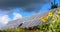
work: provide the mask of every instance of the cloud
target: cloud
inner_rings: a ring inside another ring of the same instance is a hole
[[[18,13],[13,12],[15,13],[13,13],[14,16],[13,20],[19,19],[22,18],[22,15]]]
[[[13,13],[12,9],[10,10],[8,10],[0,9],[0,13],[5,14]]]
[[[0,24],[4,25],[8,23],[9,20],[10,22],[10,17],[9,19],[8,15],[2,15],[4,16],[0,16]]]
[[[3,12],[3,10],[6,11],[8,10],[9,11],[14,8],[22,8],[24,10],[22,11],[29,12],[34,11],[38,11],[43,5],[51,2],[50,0],[0,0],[0,10],[1,8]]]

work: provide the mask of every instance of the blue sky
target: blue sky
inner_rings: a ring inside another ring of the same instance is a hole
[[[34,12],[29,13],[25,12],[18,11],[20,10],[17,8],[13,10],[15,11],[14,12],[21,14],[23,17],[27,16],[31,16],[33,14],[37,14]],[[49,4],[45,4],[39,11],[38,13],[42,13],[43,12],[48,11],[48,8],[49,10],[51,5]],[[9,14],[9,17],[12,19],[14,17],[13,14]],[[56,0],[56,4],[57,2],[60,6],[60,0]],[[52,0],[52,2],[53,2],[53,1]]]

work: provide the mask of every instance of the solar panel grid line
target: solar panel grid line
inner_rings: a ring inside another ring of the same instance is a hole
[[[38,21],[35,20],[31,27],[36,26],[38,25],[35,24],[38,24]]]
[[[28,24],[29,26],[31,22],[29,23],[25,26],[27,29],[28,26]]]
[[[30,22],[29,28],[30,27],[32,26],[34,22]]]
[[[29,22],[25,22],[21,27],[25,27],[28,23]]]
[[[31,24],[29,25],[33,25],[35,18],[36,20],[37,15],[37,13]]]
[[[39,16],[35,15],[37,16],[33,19],[35,19]]]
[[[33,25],[34,22],[34,20],[36,17],[33,19],[33,21],[31,21],[32,23],[31,22],[29,26]]]
[[[34,26],[40,25],[38,24],[41,22],[37,21]]]
[[[40,24],[42,24],[42,21],[39,19]]]
[[[27,28],[30,24],[32,24],[33,19],[32,21],[31,19],[27,25],[26,24]]]
[[[31,23],[31,21],[28,25],[27,23],[28,28],[29,26]]]
[[[33,24],[33,26],[38,26],[35,24],[38,24],[37,18]]]
[[[29,24],[26,24],[29,26],[27,26],[28,28],[31,23],[32,25],[32,21],[34,20],[30,20],[29,22],[28,20]]]
[[[40,23],[39,19],[34,20],[37,22],[35,24],[39,24],[37,23],[39,21]]]
[[[30,26],[34,24],[36,22],[32,21],[33,22],[29,24],[32,24],[28,26]],[[37,15],[35,18],[36,20]]]
[[[38,20],[34,25],[35,26],[37,26],[39,24]]]
[[[38,18],[35,18],[32,24],[32,26],[37,22],[35,20]]]
[[[30,23],[28,22],[26,22],[25,27],[28,27],[26,26]]]
[[[35,22],[34,22],[29,26],[32,27],[33,27],[33,26]]]

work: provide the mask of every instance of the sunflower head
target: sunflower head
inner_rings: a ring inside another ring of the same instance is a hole
[[[52,17],[52,15],[53,15],[51,11],[48,13],[49,18],[50,17]]]
[[[52,22],[52,23],[56,23],[57,21],[57,19],[54,19]]]
[[[47,21],[47,17],[43,16],[41,18],[42,22],[46,22]]]
[[[60,9],[58,7],[56,10],[57,13],[60,13]]]

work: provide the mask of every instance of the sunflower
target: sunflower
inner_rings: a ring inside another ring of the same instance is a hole
[[[56,23],[57,21],[57,19],[54,19],[52,22],[52,23]]]
[[[52,17],[52,15],[53,15],[51,11],[48,13],[49,18],[50,17]]]
[[[55,10],[57,11],[55,12],[60,13],[60,9],[59,8]]]
[[[56,16],[56,14],[53,14],[53,16]]]
[[[60,17],[56,14],[53,14],[54,19],[55,18],[59,18]]]
[[[42,22],[46,22],[47,21],[47,17],[43,16],[41,18]]]

